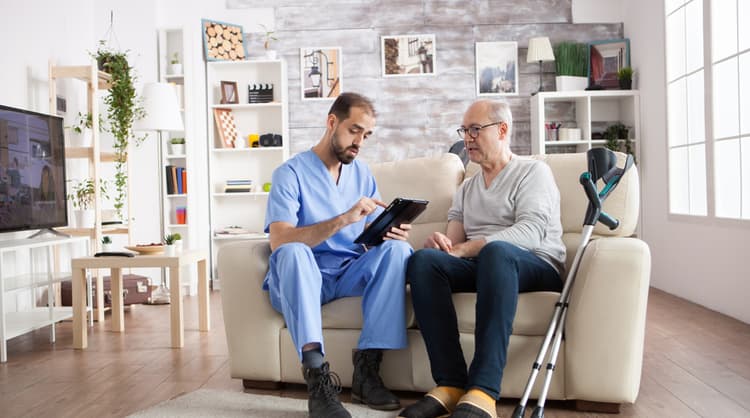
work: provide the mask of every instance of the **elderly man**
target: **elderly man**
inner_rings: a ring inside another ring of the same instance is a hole
[[[464,182],[455,195],[449,213],[446,233],[435,232],[425,241],[425,248],[418,251],[410,258],[407,270],[416,317],[427,348],[433,378],[438,385],[419,401],[403,410],[398,416],[406,418],[451,417],[496,417],[496,406],[519,292],[540,291],[559,291],[562,286],[561,274],[564,268],[565,250],[561,237],[559,193],[550,169],[544,162],[517,157],[511,151],[512,116],[508,104],[482,100],[472,104],[466,112],[457,134],[464,140],[470,159],[481,166],[481,172]],[[456,313],[451,295],[460,292],[476,292],[475,354],[468,370],[460,344]]]
[[[357,349],[353,354],[352,398],[376,409],[391,410],[400,409],[400,400],[384,386],[378,371],[384,349],[400,349],[406,346],[405,313],[405,277],[406,261],[413,251],[406,241],[410,225],[404,224],[391,230],[382,244],[368,249],[353,242],[368,222],[372,222],[386,204],[381,200],[374,178],[365,164],[355,160],[361,147],[375,127],[375,110],[369,99],[354,93],[344,93],[339,96],[331,107],[326,120],[326,132],[313,148],[290,159],[274,171],[265,222],[272,250],[268,272],[264,284],[274,308],[282,313],[301,360],[303,375],[307,383],[309,395],[308,408],[311,417],[334,418],[351,416],[338,400],[339,380],[324,360],[321,311],[321,305],[346,296],[362,296],[363,325]]]

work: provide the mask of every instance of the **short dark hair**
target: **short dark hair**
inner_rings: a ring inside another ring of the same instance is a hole
[[[372,116],[376,117],[376,112],[372,103],[371,100],[357,93],[347,92],[339,95],[332,105],[328,113],[329,115],[333,114],[340,120],[344,120],[348,118],[352,107],[358,107],[363,109]]]

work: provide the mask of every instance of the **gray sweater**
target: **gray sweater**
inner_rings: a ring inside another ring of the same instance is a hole
[[[562,275],[565,263],[565,247],[562,241],[562,228],[560,218],[560,195],[550,168],[546,163],[536,160],[526,159],[513,155],[512,159],[493,180],[489,187],[485,188],[483,175],[481,171],[463,183],[454,196],[452,205],[448,214],[449,221],[462,222],[468,240],[484,238],[488,242],[499,240],[505,241],[532,252],[550,264]]]

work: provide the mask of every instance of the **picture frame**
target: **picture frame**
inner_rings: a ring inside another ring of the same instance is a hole
[[[341,47],[311,47],[307,48],[300,48],[300,72],[301,78],[300,83],[302,100],[328,100],[337,98],[342,91],[343,87],[342,56]]]
[[[220,104],[239,104],[238,87],[237,82],[231,81],[220,81],[221,97]]]
[[[488,42],[475,42],[475,72],[476,92],[477,96],[515,96],[519,94],[518,65],[518,43],[513,41],[492,41]]]
[[[381,55],[382,73],[383,77],[414,76],[423,76],[427,75],[431,76],[436,74],[436,39],[434,34],[408,34],[406,35],[399,35],[381,36]]]
[[[589,63],[588,70],[589,86],[597,86],[603,89],[619,89],[619,84],[617,74],[620,69],[630,66],[630,44],[627,38],[589,42]]]
[[[225,108],[214,108],[213,112],[214,114],[215,127],[221,142],[221,146],[224,148],[234,148],[238,133],[235,123],[234,116],[231,109]]]
[[[244,48],[244,38],[243,27],[240,25],[229,23],[205,19],[201,19],[201,29],[204,48],[204,57],[206,61],[233,61],[244,60],[246,57],[246,52]]]

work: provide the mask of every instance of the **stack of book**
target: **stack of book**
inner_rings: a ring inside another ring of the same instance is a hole
[[[184,167],[181,167],[170,165],[165,166],[166,172],[166,184],[167,194],[187,194],[187,173]]]
[[[246,179],[231,179],[226,181],[224,192],[227,193],[242,193],[253,192],[254,188],[252,180]]]

